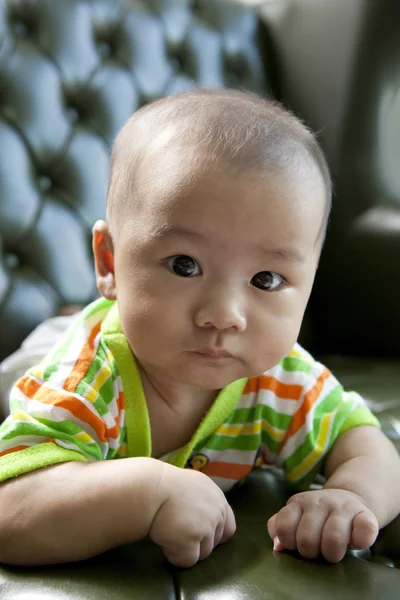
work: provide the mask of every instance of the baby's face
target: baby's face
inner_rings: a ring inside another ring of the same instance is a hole
[[[200,388],[219,389],[240,378],[258,375],[277,364],[290,351],[297,339],[304,311],[311,291],[319,255],[318,231],[324,218],[324,189],[319,177],[296,178],[280,173],[246,173],[235,176],[221,169],[198,174],[188,187],[184,175],[178,169],[164,170],[164,180],[148,181],[139,207],[131,218],[125,219],[118,233],[115,248],[116,289],[122,325],[130,345],[140,364],[148,371]]]

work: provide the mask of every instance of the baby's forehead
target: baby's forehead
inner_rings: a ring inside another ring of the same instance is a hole
[[[320,222],[324,208],[324,186],[320,178],[300,176],[288,170],[246,170],[233,172],[228,165],[221,163],[211,165],[204,161],[197,160],[195,169],[189,160],[174,165],[170,156],[163,164],[171,168],[157,170],[156,165],[152,173],[148,172],[144,175],[141,197],[141,203],[135,215],[147,229],[157,231],[188,227],[195,230],[198,224],[212,222],[213,226],[207,225],[207,231],[213,230],[217,236],[222,224],[226,227],[234,227],[236,223],[244,226],[247,217],[256,216],[256,221],[293,221],[293,215],[298,212],[314,222],[314,214]]]
[[[115,213],[116,204],[120,212],[123,204],[133,210],[151,202],[166,205],[166,200],[185,196],[206,173],[209,179],[213,176],[218,184],[219,173],[226,171],[235,176],[240,176],[274,170],[285,171],[299,178],[322,177],[322,172],[313,152],[313,145],[317,145],[311,133],[293,116],[280,107],[245,94],[220,92],[208,93],[199,92],[159,101],[143,109],[128,122],[117,138],[113,153],[108,206],[108,214]]]

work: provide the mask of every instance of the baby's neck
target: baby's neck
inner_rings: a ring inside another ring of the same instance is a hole
[[[156,401],[164,405],[174,412],[180,413],[189,411],[190,412],[194,411],[194,407],[198,407],[206,412],[210,407],[218,394],[220,390],[209,390],[195,387],[173,380],[168,380],[157,375],[155,377],[139,364],[138,366],[146,399],[149,403],[150,400]]]
[[[143,368],[139,366],[143,389],[146,399],[150,420],[152,447],[152,457],[158,458],[185,445],[190,441],[218,394],[218,390],[203,390],[175,382],[166,384],[159,379],[153,380]]]

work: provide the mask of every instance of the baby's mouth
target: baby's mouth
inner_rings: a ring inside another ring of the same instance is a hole
[[[231,353],[224,349],[218,348],[207,348],[196,352],[198,353],[196,354],[200,354],[208,358],[215,359],[224,359],[233,358],[233,355]]]

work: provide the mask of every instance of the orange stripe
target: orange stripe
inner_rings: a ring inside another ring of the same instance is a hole
[[[71,413],[73,416],[87,424],[95,431],[99,439],[103,442],[107,442],[106,435],[107,429],[103,420],[98,417],[78,399],[67,395],[63,396],[58,392],[51,389],[42,387],[38,392],[35,399],[40,402],[62,408]]]
[[[262,375],[263,376],[250,378],[245,387],[243,394],[247,394],[257,392],[260,390],[267,390],[272,392],[282,399],[294,400],[296,401],[300,399],[303,387],[297,384],[284,384],[272,376]]]
[[[100,330],[101,324],[100,322],[95,325],[91,331],[87,341],[84,345],[79,356],[78,357],[71,372],[64,383],[64,389],[71,392],[75,392],[77,386],[86,374],[94,358],[95,354],[94,341]]]
[[[48,438],[47,440],[43,440],[40,444],[45,443],[52,443],[56,444],[56,440],[53,436],[53,438]]]
[[[109,430],[106,427],[104,422],[89,410],[80,400],[69,395],[64,396],[48,387],[44,387],[26,375],[18,381],[16,385],[21,391],[25,395],[30,399],[34,398],[36,401],[62,408],[68,411],[77,418],[90,425],[102,442],[107,442],[106,434],[110,433],[110,437],[116,438],[119,433],[115,431],[115,426]]]
[[[123,411],[124,407],[124,393],[120,392],[117,399],[118,414],[116,415],[115,420],[116,424],[114,429],[116,429],[116,433],[115,438],[119,435],[120,431],[120,414],[122,409]]]
[[[319,398],[326,379],[331,375],[330,371],[324,367],[324,370],[317,380],[315,384],[304,397],[304,400],[302,404],[295,413],[286,434],[279,451],[280,452],[288,440],[297,433],[297,432],[305,423],[308,414],[317,400]]]
[[[117,401],[118,411],[119,413],[123,410],[125,409],[125,403],[124,392],[120,392]]]
[[[34,380],[28,375],[25,375],[16,382],[16,387],[26,396],[30,399],[34,398],[36,394],[41,387],[41,385]]]
[[[253,465],[244,465],[218,461],[214,461],[216,462],[211,462],[202,469],[203,473],[209,476],[221,477],[229,479],[239,480],[243,478],[249,474],[253,470]]]

